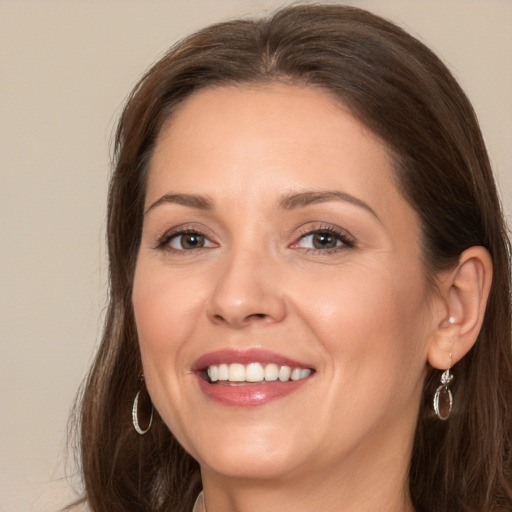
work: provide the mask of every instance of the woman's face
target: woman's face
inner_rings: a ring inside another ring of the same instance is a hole
[[[250,478],[289,478],[310,472],[368,471],[376,464],[407,467],[425,372],[427,351],[432,335],[431,298],[423,271],[420,254],[420,230],[416,215],[397,189],[385,145],[324,92],[309,88],[275,85],[263,87],[224,87],[202,90],[184,102],[172,120],[162,129],[150,164],[142,239],[135,274],[133,302],[146,382],[156,409],[182,445],[201,464],[203,473]]]

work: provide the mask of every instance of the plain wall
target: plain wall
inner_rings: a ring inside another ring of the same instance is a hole
[[[244,14],[261,14],[287,2],[238,0],[34,0],[0,0],[0,198],[1,218],[0,313],[0,512],[49,511],[70,499],[64,475],[64,445],[68,413],[99,338],[105,298],[104,220],[111,132],[126,95],[143,70],[177,39],[211,22]],[[499,183],[508,218],[512,217],[512,2],[508,0],[379,0],[347,2],[367,8],[394,20],[417,35],[444,59],[465,88],[477,111]]]

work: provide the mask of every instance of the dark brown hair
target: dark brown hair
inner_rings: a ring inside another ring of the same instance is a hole
[[[288,7],[265,19],[232,21],[211,26],[180,42],[147,72],[132,92],[119,122],[115,145],[115,168],[111,180],[108,207],[108,245],[110,268],[110,297],[103,339],[85,386],[80,411],[81,453],[86,499],[93,512],[189,511],[201,486],[198,464],[182,449],[157,414],[150,433],[139,437],[131,423],[131,409],[142,371],[131,300],[133,278],[141,232],[147,168],[160,128],[183,100],[199,89],[216,85],[259,84],[282,82],[319,88],[339,99],[353,114],[385,142],[394,160],[399,188],[420,217],[426,274],[434,279],[437,271],[455,266],[462,251],[477,244],[488,248],[493,260],[494,280],[481,333],[475,347],[455,368],[454,392],[457,410],[446,423],[432,416],[431,401],[440,376],[432,370],[426,380],[410,467],[410,491],[417,512],[489,512],[512,510],[511,449],[512,360],[511,340],[510,247],[489,161],[476,118],[468,99],[442,62],[424,45],[395,25],[363,10],[342,6],[308,6]]]

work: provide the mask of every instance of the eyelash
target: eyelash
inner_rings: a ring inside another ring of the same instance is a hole
[[[210,247],[199,247],[195,249],[177,249],[170,246],[171,241],[178,238],[188,234],[201,236],[212,243],[206,235],[199,230],[195,228],[189,228],[185,227],[180,229],[165,233],[158,241],[156,248],[157,249],[163,250],[175,253],[193,252],[194,250],[196,251],[200,249],[207,249]]]
[[[162,250],[174,253],[194,252],[203,249],[208,249],[216,245],[200,230],[193,228],[184,228],[165,233],[158,241],[156,249]],[[306,254],[319,254],[323,255],[330,254],[355,247],[355,242],[352,236],[348,232],[328,226],[319,226],[308,230],[301,234],[296,241],[291,244],[290,247],[300,249],[299,243],[309,236],[320,234],[327,234],[336,238],[336,239],[341,244],[331,248],[324,249],[314,248],[301,248]],[[183,248],[177,249],[170,246],[170,241],[188,234],[197,235],[202,237],[211,244],[209,247],[200,247],[188,249]]]
[[[340,245],[330,248],[323,249],[313,248],[301,248],[308,254],[318,254],[325,255],[334,253],[355,247],[355,242],[352,236],[344,230],[338,229],[331,226],[327,226],[319,226],[312,229],[311,228],[299,236],[296,242],[291,245],[297,247],[299,243],[305,239],[306,237],[318,234],[327,234],[336,238],[336,240],[340,242]]]

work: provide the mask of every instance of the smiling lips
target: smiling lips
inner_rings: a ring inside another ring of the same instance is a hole
[[[300,363],[267,351],[253,349],[248,351],[223,351],[212,353],[202,357],[195,365],[195,373],[198,378],[200,388],[206,396],[215,401],[229,406],[258,406],[291,394],[308,381],[314,372],[313,368],[308,368]]]

